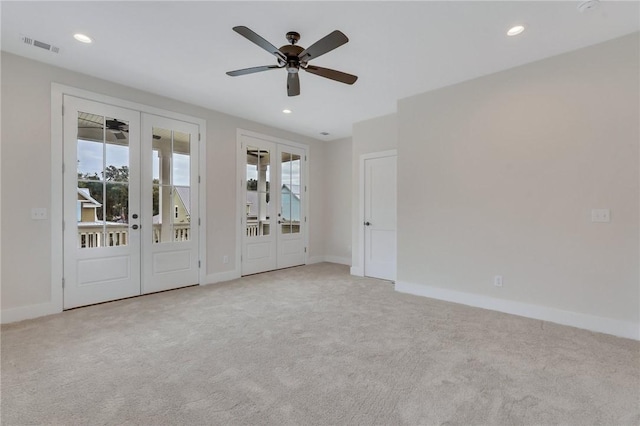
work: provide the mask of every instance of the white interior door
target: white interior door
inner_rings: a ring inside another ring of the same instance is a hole
[[[364,186],[365,196],[364,205],[364,275],[389,280],[396,280],[396,198],[397,182],[396,155],[365,159],[364,164],[365,179]]]
[[[64,244],[64,309],[128,297],[140,294],[140,170],[139,166],[140,152],[140,116],[139,112],[64,95]]]
[[[306,260],[305,237],[306,230],[305,205],[306,190],[304,185],[305,149],[281,144],[263,138],[243,135],[240,144],[240,165],[243,175],[240,183],[242,190],[242,233],[241,274],[246,275],[282,268],[304,264]]]
[[[149,114],[143,114],[142,119],[143,134],[142,138],[143,156],[142,209],[144,226],[141,230],[143,261],[143,281],[142,290],[144,294],[192,285],[199,283],[199,228],[200,224],[198,198],[199,179],[198,174],[198,126],[194,124]]]

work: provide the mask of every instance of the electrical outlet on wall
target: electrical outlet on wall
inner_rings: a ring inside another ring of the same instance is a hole
[[[502,287],[503,285],[503,278],[501,275],[498,275],[494,276],[494,286],[498,287]]]
[[[227,264],[229,260],[227,255],[224,255],[222,259],[223,263],[223,264]]]
[[[46,220],[47,218],[47,209],[45,208],[32,208],[31,211],[31,219],[34,220]]]
[[[606,223],[610,222],[610,209],[592,209],[591,212],[591,221],[593,222]]]

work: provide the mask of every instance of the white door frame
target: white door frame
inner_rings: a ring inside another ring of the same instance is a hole
[[[246,170],[245,166],[246,158],[241,146],[243,136],[247,136],[265,140],[277,144],[287,145],[305,150],[306,154],[306,165],[304,168],[303,178],[307,189],[303,202],[303,209],[306,213],[307,220],[305,228],[304,243],[305,247],[309,247],[308,243],[310,226],[312,222],[308,207],[309,203],[309,195],[311,191],[311,186],[308,180],[310,159],[309,146],[305,144],[298,143],[283,139],[247,130],[238,128],[236,134],[236,158],[237,162],[236,167],[237,171],[236,202],[236,241],[235,268],[236,276],[240,277],[242,273],[241,255],[242,253],[242,237],[244,230],[244,224],[241,220],[246,210],[246,201],[243,197],[243,188],[242,183],[245,178]],[[304,264],[307,264],[309,252],[304,253]]]
[[[199,231],[201,236],[206,236],[206,120],[158,108],[56,83],[51,83],[51,209],[50,213],[51,229],[51,302],[38,305],[37,312],[42,315],[63,312],[63,196],[63,114],[63,96],[67,95],[115,106],[192,123],[198,125],[200,130],[199,151],[199,169],[200,173],[199,198],[199,216],[203,219]],[[199,256],[202,262],[199,274],[199,280],[201,284],[206,284],[206,238],[200,238],[199,247]]]
[[[389,150],[364,154],[360,155],[359,170],[359,194],[358,199],[359,207],[357,232],[358,238],[358,256],[359,268],[351,268],[351,275],[364,276],[364,269],[365,255],[364,250],[365,246],[364,242],[365,200],[365,161],[371,159],[394,156],[397,156],[397,149]]]

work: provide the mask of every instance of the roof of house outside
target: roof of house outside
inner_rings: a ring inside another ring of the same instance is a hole
[[[299,185],[293,185],[283,184],[281,189],[285,189],[291,193],[294,197],[295,198],[299,200],[300,198],[300,194],[301,186]]]
[[[190,216],[190,210],[191,206],[190,201],[190,187],[186,186],[174,186],[175,189],[182,202],[186,212],[186,214]]]
[[[88,188],[77,188],[78,192],[78,194],[85,198],[86,202],[90,203],[96,206],[97,207],[101,207],[101,203],[100,203],[91,196]]]

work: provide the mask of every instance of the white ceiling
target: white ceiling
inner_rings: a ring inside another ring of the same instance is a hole
[[[554,2],[451,2],[269,2],[154,2],[14,2],[2,1],[2,50],[179,100],[317,138],[329,140],[349,136],[354,122],[394,112],[399,99],[600,42],[640,30],[640,2],[603,1],[597,9],[581,14],[577,9],[580,1]],[[276,70],[237,77],[226,76],[225,71],[275,63],[275,58],[233,31],[232,26],[247,26],[278,47],[286,43],[285,32],[296,31],[302,35],[299,45],[306,47],[337,28],[349,36],[349,43],[313,61],[313,65],[331,68],[358,75],[359,79],[352,87],[307,73],[301,73],[301,96],[289,98],[286,94],[286,70]],[[60,53],[56,54],[22,43],[21,34],[60,47]],[[518,37],[506,37],[505,30],[521,22],[528,28]],[[81,44],[71,37],[76,32],[84,33],[95,39],[92,45]],[[287,116],[281,112],[285,107],[294,111]]]

